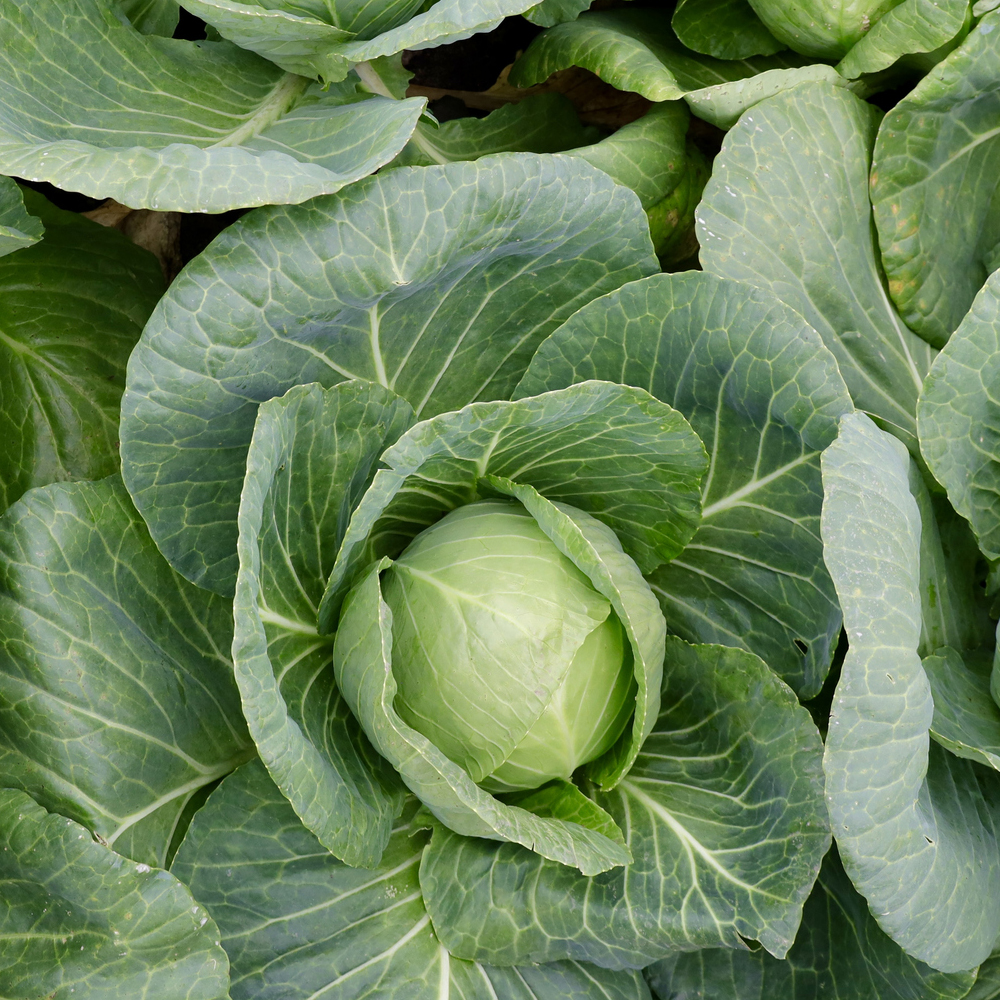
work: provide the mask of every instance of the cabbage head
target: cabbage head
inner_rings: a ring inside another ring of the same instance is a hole
[[[636,689],[631,652],[612,606],[515,500],[483,500],[455,510],[416,537],[385,575],[383,593],[393,616],[393,670],[399,689],[395,705],[402,719],[429,738],[482,787],[495,792],[534,788],[554,778],[570,779],[576,768],[610,750],[633,713]],[[513,707],[513,713],[493,710],[497,700]]]

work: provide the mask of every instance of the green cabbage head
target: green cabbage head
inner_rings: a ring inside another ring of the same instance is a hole
[[[634,710],[636,686],[630,645],[610,604],[541,529],[530,514],[516,500],[483,500],[455,510],[417,536],[383,576],[383,596],[393,615],[393,670],[398,689],[394,707],[408,724],[431,740],[486,790],[500,792],[534,788],[556,778],[569,779],[577,767],[606,753],[622,733]],[[497,701],[514,711],[497,711]]]

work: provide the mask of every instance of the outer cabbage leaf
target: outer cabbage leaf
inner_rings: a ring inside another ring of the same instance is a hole
[[[528,87],[542,82],[555,72],[574,65],[589,70],[619,90],[635,92],[652,101],[676,100],[691,91],[752,76],[764,70],[801,65],[801,60],[783,55],[724,61],[690,51],[679,42],[671,29],[668,15],[658,10],[620,10],[589,12],[574,21],[558,25],[540,34],[511,68],[509,82],[518,87]]]
[[[454,955],[500,965],[576,958],[611,968],[639,968],[674,952],[709,947],[746,948],[743,938],[759,941],[770,953],[783,957],[793,942],[805,901],[830,842],[822,794],[821,743],[813,722],[792,693],[760,659],[742,650],[720,646],[692,645],[668,636],[660,716],[627,778],[613,791],[593,796],[624,830],[634,863],[588,879],[512,844],[498,845],[436,829],[421,865],[421,886],[437,934]]]
[[[385,465],[355,511],[320,607],[320,628],[332,632],[341,600],[356,574],[382,556],[397,556],[413,536],[456,507],[478,499],[481,478],[499,477],[530,486],[549,501],[565,503],[598,519],[614,532],[620,545],[645,573],[680,553],[695,532],[700,518],[700,484],[708,463],[703,444],[682,415],[638,388],[597,381],[513,402],[477,403],[417,424],[381,457]]]
[[[504,17],[520,14],[532,6],[532,0],[440,0],[428,6],[418,0],[383,0],[377,3],[344,2],[340,0],[305,3],[264,0],[185,0],[183,6],[216,28],[222,36],[261,55],[290,72],[331,81],[342,81],[352,66],[410,49],[421,49],[455,41],[496,27]]]
[[[317,609],[350,515],[372,477],[379,455],[412,421],[410,406],[380,385],[353,380],[325,390],[316,385],[296,387],[261,406],[250,448],[239,516],[240,569],[236,586],[233,658],[245,716],[262,760],[304,823],[334,855],[357,867],[377,865],[400,805],[402,788],[395,774],[369,745],[335,686],[332,665],[333,637],[318,634]]]
[[[218,927],[175,877],[144,864],[135,865],[90,838],[89,833],[69,819],[45,811],[23,792],[0,788],[0,879],[4,886],[3,910],[0,919],[0,993],[11,1000],[35,1000],[40,996],[89,1000],[125,1000],[142,995],[164,1000],[221,1000],[228,997],[228,961],[218,942]]]
[[[780,0],[748,0],[767,28],[780,40],[796,51],[812,57],[835,59],[842,57],[889,11],[901,0],[811,0],[792,6]]]
[[[325,95],[302,77],[281,73],[275,66],[225,42],[189,42],[141,34],[125,18],[116,0],[66,0],[57,4],[40,4],[25,0],[1,0],[0,7],[7,43],[0,53],[0,84],[6,95],[0,110],[0,171],[119,202],[132,208],[219,212],[236,207],[298,202],[336,190],[387,163],[405,144],[424,105],[423,100],[394,101],[378,97],[360,100],[351,85]]]
[[[477,400],[508,397],[540,341],[589,299],[656,270],[644,214],[635,196],[595,168],[564,156],[509,155],[429,168],[402,168],[358,183],[341,194],[298,207],[261,210],[227,230],[183,271],[155,311],[130,361],[121,428],[123,476],[159,547],[181,573],[205,587],[231,593],[236,575],[236,516],[248,445],[258,404],[298,384],[364,378],[392,388],[425,417]]]
[[[904,0],[880,18],[867,33],[855,43],[838,65],[839,72],[850,79],[889,68],[898,60],[914,54],[932,53],[931,58],[944,46],[957,42],[961,33],[967,28],[970,14],[969,0]]]
[[[676,558],[649,576],[672,631],[691,641],[712,641],[745,648],[760,656],[803,697],[813,697],[823,684],[840,631],[839,605],[823,560],[818,524],[822,498],[818,454],[835,438],[838,418],[853,407],[832,356],[800,316],[756,288],[699,272],[649,277],[590,302],[548,338],[539,349],[514,395],[530,395],[598,377],[643,387],[687,416],[709,451],[709,471],[702,483],[702,520],[696,535]]]
[[[938,1000],[957,1000],[967,996],[974,975],[969,973],[942,974],[907,955],[880,930],[862,897],[854,890],[834,850],[825,860],[816,886],[805,905],[802,924],[795,942],[784,961],[778,961],[762,951],[708,950],[672,956],[646,970],[654,995],[665,1000],[818,1000]]]
[[[29,213],[25,207],[21,190],[11,178],[0,176],[0,257],[36,243],[43,237],[44,227],[41,219]]]
[[[233,624],[229,602],[197,589],[171,570],[156,550],[117,476],[98,483],[56,485],[32,491],[0,518],[0,768],[5,783],[23,788],[48,807],[73,816],[118,851],[146,864],[163,865],[197,795],[252,755],[229,658]]]
[[[331,994],[343,1000],[372,996],[410,1000],[650,1000],[641,973],[619,973],[570,962],[518,969],[493,968],[452,958],[435,937],[420,895],[418,870],[423,844],[411,837],[405,822],[395,828],[381,866],[374,870],[352,869],[335,860],[303,826],[259,763],[249,764],[226,779],[197,815],[173,865],[173,872],[190,886],[195,897],[216,917],[232,966],[232,1000],[276,1000]]]
[[[544,27],[549,27],[562,22],[574,20],[579,14],[588,9],[591,4],[591,0],[543,0],[524,12],[523,16],[531,22]]]
[[[902,439],[916,453],[916,399],[935,352],[903,324],[890,303],[884,287],[873,237],[868,187],[869,158],[877,121],[877,111],[841,88],[822,83],[806,83],[755,106],[728,135],[697,213],[702,264],[707,271],[751,283],[797,310],[818,333],[834,355],[856,405]]]
[[[671,25],[679,40],[691,50],[725,60],[746,59],[750,57],[772,55],[786,48],[764,26],[747,0],[680,0],[672,14]]]
[[[50,205],[42,196],[30,191],[25,194],[41,235],[41,218],[47,227],[45,240],[0,260],[0,465],[0,512],[16,500],[25,490],[59,480],[101,478],[118,468],[118,418],[127,359],[164,287],[160,268],[152,255],[136,247],[116,231]]]
[[[987,14],[959,48],[937,66],[887,114],[879,130],[872,171],[872,198],[889,290],[904,319],[931,344],[942,346],[964,317],[988,274],[1000,267],[1000,69],[1000,13]]]
[[[1000,271],[991,276],[928,374],[917,410],[921,452],[935,478],[944,486],[953,508],[970,522],[982,552],[991,562],[1000,559],[1000,514],[997,507],[997,496],[1000,491],[1000,406],[995,389],[1000,371]]]
[[[909,488],[910,462],[901,444],[881,431],[862,413],[843,417],[840,437],[823,455],[825,498],[821,523],[826,559],[840,598],[850,645],[835,696],[824,758],[830,815],[845,869],[870,906],[879,925],[904,951],[941,971],[956,972],[976,966],[988,956],[1000,929],[1000,864],[994,823],[1000,795],[996,776],[928,742],[934,704],[918,651],[921,639],[921,517]]]

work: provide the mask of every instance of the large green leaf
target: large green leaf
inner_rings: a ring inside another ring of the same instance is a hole
[[[921,452],[934,476],[945,488],[952,506],[970,522],[981,550],[992,562],[1000,558],[1000,511],[997,506],[997,495],[1000,490],[1000,404],[995,390],[1000,369],[1000,272],[993,274],[974,302],[971,309],[936,360],[927,377],[917,410]]]
[[[838,65],[839,72],[851,79],[886,69],[900,59],[914,54],[933,53],[957,38],[967,25],[970,14],[969,0],[904,0],[880,18],[851,48]]]
[[[857,894],[846,875],[834,850],[825,859],[816,887],[805,904],[802,927],[785,961],[778,961],[762,951],[708,950],[672,956],[646,970],[654,994],[662,1000],[828,1000],[955,1000],[966,997],[974,976],[969,973],[943,974],[910,957],[880,930],[862,897]]]
[[[332,636],[319,635],[316,611],[351,512],[367,486],[381,452],[411,422],[411,408],[388,390],[373,383],[352,381],[324,390],[316,385],[296,387],[260,407],[250,448],[239,516],[240,569],[236,587],[233,656],[245,716],[262,760],[305,824],[330,851],[352,865],[377,865],[400,804],[401,787],[395,774],[370,747],[335,686],[332,665]]]
[[[818,454],[836,437],[838,418],[853,407],[834,360],[800,316],[754,287],[699,272],[646,277],[589,303],[548,338],[539,349],[514,395],[531,395],[589,379],[614,379],[646,389],[687,416],[709,451],[709,471],[702,484],[702,523],[682,554],[649,576],[671,630],[687,639],[741,646],[759,655],[803,697],[812,697],[822,686],[840,631],[840,608],[823,560],[818,524],[822,499]]]
[[[510,844],[500,846],[436,829],[421,865],[421,885],[437,934],[454,955],[504,964],[573,958],[615,968],[642,967],[675,951],[711,947],[746,948],[743,938],[759,941],[770,953],[783,957],[793,942],[805,901],[830,842],[822,795],[821,744],[814,724],[791,692],[760,659],[742,650],[718,646],[694,646],[668,636],[661,714],[628,777],[612,792],[594,796],[624,830],[634,863],[589,879]]]
[[[121,853],[148,864],[162,865],[192,803],[200,792],[252,755],[229,660],[232,626],[230,603],[190,585],[164,563],[117,477],[100,482],[50,486],[30,492],[0,519],[0,765],[4,783],[24,788],[44,805],[74,817]]]
[[[876,142],[872,176],[872,197],[884,264],[892,297],[907,323],[935,346],[942,346],[964,317],[988,274],[1000,266],[1000,12],[986,15],[959,48],[935,68],[885,116]]]
[[[131,358],[121,423],[124,478],[158,545],[179,572],[203,586],[231,593],[236,575],[236,515],[246,456],[258,404],[296,385],[316,381],[328,386],[358,376],[399,392],[424,417],[478,400],[508,397],[540,341],[587,300],[658,269],[641,206],[634,195],[591,166],[566,157],[511,154],[474,162],[392,170],[305,206],[261,210],[242,219],[186,268],[157,308]]]
[[[118,201],[133,208],[217,212],[241,206],[301,202],[316,195],[333,192],[386,164],[405,144],[423,107],[422,100],[394,101],[379,97],[360,100],[351,85],[325,94],[303,77],[285,74],[271,64],[224,42],[189,42],[141,34],[125,18],[114,0],[63,0],[56,4],[40,4],[27,0],[0,0],[6,42],[0,53],[0,84],[6,95],[0,107],[0,171]]]
[[[0,176],[0,257],[36,243],[43,237],[44,225],[40,219],[26,210],[21,190],[13,180],[7,177]]]
[[[840,437],[823,455],[825,498],[821,523],[827,561],[841,601],[850,646],[835,695],[824,760],[830,814],[844,866],[884,931],[912,956],[947,973],[973,968],[987,957],[1000,929],[1000,860],[993,821],[1000,799],[996,776],[928,742],[933,710],[931,690],[918,653],[921,640],[921,517],[909,487],[911,461],[900,443],[877,428],[863,413],[842,417]]]
[[[720,60],[688,50],[677,39],[670,25],[670,16],[662,10],[621,10],[589,12],[574,20],[549,29],[537,37],[515,63],[509,74],[510,83],[519,87],[528,87],[544,81],[555,72],[574,65],[589,70],[619,90],[635,92],[653,101],[676,100],[691,91],[752,76],[765,70],[801,65],[802,61],[793,55],[766,56],[742,60]]]
[[[916,400],[934,352],[899,320],[885,292],[873,238],[868,186],[869,157],[877,123],[877,111],[841,88],[818,82],[806,83],[757,105],[729,133],[697,212],[702,265],[708,271],[754,284],[800,312],[832,351],[856,405],[869,413],[916,451]]]
[[[0,259],[0,457],[0,512],[29,488],[62,480],[97,478],[111,474],[118,467],[118,417],[127,359],[164,287],[160,269],[154,257],[130,243],[118,231],[104,228],[75,214],[60,211],[32,191],[25,194],[32,213],[45,222],[46,236],[41,244],[30,238],[18,253]],[[35,218],[37,236],[41,235],[41,222]]]
[[[700,521],[700,484],[708,463],[703,444],[682,415],[643,390],[608,382],[592,381],[575,387],[509,402],[480,403],[419,423],[381,457],[384,465],[355,513],[327,585],[320,613],[320,629],[332,632],[340,602],[354,575],[380,556],[397,556],[413,536],[454,508],[478,499],[482,477],[499,477],[530,486],[548,500],[567,504],[592,515],[614,531],[618,542],[645,573],[676,556],[690,540]]]
[[[785,48],[764,26],[747,0],[679,0],[671,19],[671,25],[680,41],[691,50],[725,60],[745,59],[754,56],[775,54]]]
[[[806,0],[793,6],[782,0],[748,0],[760,19],[775,37],[796,51],[806,55],[826,59],[840,58],[877,23],[879,18],[898,4],[901,0]]]
[[[430,5],[417,0],[382,0],[372,3],[337,0],[290,2],[286,0],[185,0],[184,6],[216,28],[226,38],[269,59],[290,72],[321,77],[327,81],[343,80],[351,66],[410,49],[421,49],[466,38],[475,33],[495,28],[505,17],[520,14],[533,5],[534,0],[438,0]]]
[[[970,992],[965,996],[964,1000],[996,1000],[1000,995],[1000,955],[995,952],[979,968],[975,984]]]
[[[0,994],[11,1000],[36,1000],[41,997],[69,1000],[128,1000],[138,997],[154,997],[158,1000],[221,1000],[228,997],[228,964],[215,923],[173,876],[144,864],[136,865],[91,839],[89,833],[68,818],[48,813],[20,790],[0,789],[0,881],[3,885],[3,905],[0,914]]]
[[[216,919],[232,965],[232,1000],[284,1000],[328,996],[343,1000],[367,997],[406,1000],[649,1000],[641,974],[614,972],[571,962],[518,969],[492,968],[452,958],[436,939],[421,898],[418,875],[423,840],[412,838],[405,822],[396,827],[381,866],[375,870],[350,869],[328,854],[299,821],[259,763],[251,763],[227,778],[196,817],[171,869]]]

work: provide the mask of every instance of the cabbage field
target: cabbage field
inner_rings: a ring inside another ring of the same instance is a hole
[[[1000,0],[180,0],[0,0],[0,998],[24,1000],[1000,1000]]]

